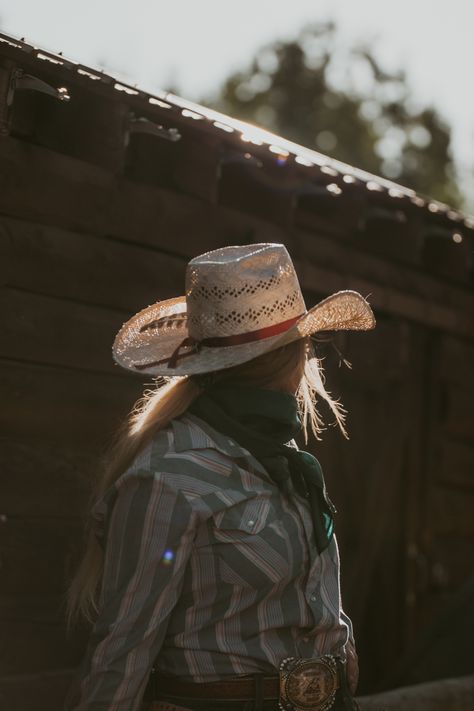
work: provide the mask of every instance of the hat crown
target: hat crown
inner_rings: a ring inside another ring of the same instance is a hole
[[[186,274],[186,296],[189,334],[196,339],[242,334],[275,325],[300,316],[307,311],[292,260],[283,244],[263,244],[226,247],[203,254],[189,262]]]

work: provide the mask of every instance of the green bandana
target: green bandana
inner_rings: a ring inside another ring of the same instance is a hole
[[[205,421],[216,430],[230,437],[247,450],[259,461],[282,492],[288,494],[290,479],[299,494],[307,498],[311,509],[316,545],[320,553],[327,547],[333,535],[334,526],[332,514],[336,512],[326,493],[324,478],[321,467],[317,459],[307,452],[298,450],[286,444],[301,431],[296,398],[288,392],[249,387],[227,381],[215,384],[205,390],[190,407],[191,412]]]

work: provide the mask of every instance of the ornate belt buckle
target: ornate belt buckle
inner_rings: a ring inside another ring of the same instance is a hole
[[[279,708],[283,711],[327,711],[332,708],[338,686],[337,664],[335,658],[331,655],[327,655],[314,659],[297,659],[293,657],[287,658],[280,664],[280,691]]]

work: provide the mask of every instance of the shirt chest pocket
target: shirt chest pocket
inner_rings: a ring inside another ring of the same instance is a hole
[[[275,513],[272,505],[267,499],[255,498],[234,505],[214,516],[211,537],[211,549],[218,567],[220,580],[223,584],[230,584],[242,589],[261,590],[269,589],[290,575],[286,553],[286,542],[274,531]]]
[[[247,541],[252,537],[260,533],[265,526],[269,523],[271,508],[269,501],[263,498],[253,498],[237,503],[215,515],[212,522],[212,537],[216,543]]]

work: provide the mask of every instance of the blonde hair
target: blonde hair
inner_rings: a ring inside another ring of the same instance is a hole
[[[340,403],[332,398],[325,388],[321,363],[316,356],[310,339],[301,339],[238,366],[214,372],[208,376],[213,382],[230,378],[264,388],[282,386],[291,381],[299,382],[297,397],[305,440],[308,441],[308,427],[318,440],[324,427],[323,419],[316,406],[316,398],[323,398],[329,406],[343,434],[348,437],[344,424],[346,414]],[[95,503],[131,464],[138,454],[149,442],[155,433],[183,414],[201,392],[205,379],[198,376],[186,376],[157,380],[155,388],[145,391],[134,407],[129,417],[120,428],[110,449],[103,470],[94,487],[91,503]],[[67,613],[69,625],[82,616],[91,623],[98,613],[98,598],[103,566],[103,552],[89,521],[86,531],[85,553],[68,590]]]

